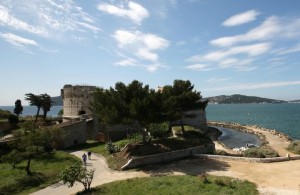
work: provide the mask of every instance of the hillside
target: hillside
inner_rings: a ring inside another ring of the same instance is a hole
[[[286,101],[280,100],[271,99],[267,98],[263,98],[254,96],[248,96],[237,94],[233,95],[229,95],[231,96],[223,95],[211,97],[208,97],[209,101],[209,103],[216,104],[234,104],[251,103],[287,103]]]
[[[63,106],[63,101],[61,96],[57,96],[55,97],[51,97],[51,100],[55,103],[52,105],[57,106]]]

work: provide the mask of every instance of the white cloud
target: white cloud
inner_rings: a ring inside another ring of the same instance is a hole
[[[143,59],[151,61],[155,61],[154,62],[158,60],[158,55],[156,53],[150,52],[150,51],[146,49],[141,48],[137,51],[136,55]]]
[[[125,7],[111,5],[109,4],[99,4],[98,7],[99,10],[110,14],[122,17],[127,17],[131,19],[134,23],[139,24],[146,18],[150,15],[149,14],[147,10],[142,6],[139,4],[129,1],[128,4],[128,9],[123,8]]]
[[[38,43],[35,41],[31,39],[24,38],[11,33],[0,33],[0,37],[1,37],[6,41],[13,45],[20,47],[33,46],[38,46]]]
[[[131,58],[127,58],[127,59],[122,60],[116,63],[117,66],[121,66],[125,67],[130,66],[137,66],[137,61],[136,60]]]
[[[216,46],[225,47],[231,46],[240,42],[258,41],[272,39],[276,35],[283,30],[282,26],[280,23],[279,19],[276,17],[270,17],[264,21],[261,25],[249,31],[245,34],[235,35],[237,36],[224,37],[218,38],[210,41],[210,45],[211,44]]]
[[[208,71],[212,69],[207,67],[209,66],[208,65],[202,64],[194,64],[186,66],[186,69],[198,71]]]
[[[300,44],[297,45],[291,48],[287,48],[281,49],[277,51],[274,52],[277,54],[282,55],[291,53],[300,52]]]
[[[205,81],[205,82],[214,84],[219,83],[225,84],[223,83],[226,81],[231,80],[231,78],[226,77],[228,78],[214,77],[212,78]]]
[[[222,85],[222,87],[210,88],[206,90],[208,91],[235,91],[244,90],[261,89],[272,88],[276,87],[280,87],[296,85],[300,85],[300,81],[281,81],[279,82],[274,82],[256,83],[240,83],[236,84]]]
[[[143,33],[139,31],[118,30],[112,35],[117,42],[120,48],[128,50],[128,49],[132,50],[135,55],[142,59],[151,61],[156,62],[159,58],[159,56],[153,51],[156,50],[160,50],[164,49],[169,46],[169,42],[165,39],[153,34]]]
[[[248,23],[255,20],[256,18],[260,13],[254,10],[250,10],[248,11],[234,15],[235,16],[232,16],[223,22],[222,25],[227,26],[235,26],[243,24]]]
[[[41,28],[30,25],[24,21],[18,19],[12,15],[11,15],[9,10],[5,7],[0,5],[0,25],[5,26],[5,25],[18,30],[21,30],[36,34],[42,35],[46,35],[48,33],[42,29]]]
[[[260,43],[256,44],[241,46],[232,47],[225,50],[222,50],[211,52],[203,56],[204,55],[197,55],[193,56],[188,59],[190,61],[217,61],[217,62],[234,55],[243,54],[250,56],[255,56],[263,54],[267,52],[271,49],[271,44],[269,43]]]
[[[152,65],[147,65],[146,68],[147,71],[153,73],[155,72],[160,68],[166,67],[160,64],[150,64]]]
[[[43,37],[50,38],[61,38],[72,37],[79,33],[90,31],[96,33],[101,30],[95,25],[94,19],[87,13],[83,11],[81,7],[77,6],[75,2],[70,0],[58,1],[51,0],[39,1],[34,0],[22,1],[18,1],[2,0],[0,7],[0,25],[16,30],[24,31],[30,33],[38,35]],[[71,32],[73,36],[69,36]]]

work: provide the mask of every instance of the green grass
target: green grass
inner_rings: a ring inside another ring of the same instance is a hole
[[[59,181],[58,174],[67,166],[74,163],[79,160],[79,159],[67,153],[60,151],[55,151],[52,155],[48,156],[44,156],[36,160],[32,160],[31,165],[31,171],[33,172],[33,176],[27,176],[24,168],[26,164],[25,160],[14,169],[10,165],[2,163],[0,165],[0,194],[28,194],[48,186],[55,183]]]
[[[90,194],[113,195],[145,195],[143,194],[152,195],[178,195],[176,194],[193,195],[199,194],[210,195],[220,194],[226,195],[230,194],[235,195],[255,195],[259,193],[256,189],[256,185],[247,181],[243,181],[225,177],[207,176],[207,180],[205,182],[202,177],[186,175],[182,176],[172,176],[152,177],[138,178],[119,181],[106,184],[94,188]],[[82,191],[79,195],[80,194],[84,194]]]

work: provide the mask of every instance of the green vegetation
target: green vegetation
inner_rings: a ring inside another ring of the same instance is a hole
[[[279,157],[279,155],[276,151],[269,147],[265,146],[257,148],[251,148],[245,151],[244,150],[244,155],[245,157],[260,158],[264,158]]]
[[[287,150],[288,150],[296,154],[300,154],[300,141],[295,141],[291,143],[290,143],[288,147],[287,146]]]
[[[23,108],[21,101],[21,99],[20,101],[19,99],[15,101],[15,104],[14,113],[19,117],[20,114],[22,114]]]
[[[121,82],[116,83],[114,88],[107,89],[99,88],[94,94],[91,107],[94,113],[100,118],[102,123],[107,124],[138,124],[134,127],[142,133],[144,143],[152,141],[151,140],[148,135],[147,131],[152,123],[161,123],[167,121],[171,121],[182,118],[184,111],[191,109],[200,108],[204,109],[209,101],[201,101],[202,97],[199,92],[195,91],[193,86],[189,81],[175,80],[172,86],[164,86],[162,90],[158,91],[149,88],[149,85],[145,85],[137,80],[133,80],[130,84],[126,85]],[[182,123],[182,130],[184,134],[184,127]]]
[[[27,194],[55,183],[59,181],[59,178],[56,176],[67,166],[76,163],[79,159],[67,153],[59,151],[54,152],[48,155],[44,155],[32,160],[32,175],[29,176],[25,174],[24,170],[28,162],[24,161],[19,164],[14,169],[8,164],[4,163],[0,163],[0,194],[15,194],[19,193],[23,194]]]
[[[40,109],[44,110],[43,111],[43,119],[46,120],[46,118],[48,111],[50,111],[51,106],[52,108],[53,103],[50,96],[48,94],[44,94],[36,95],[31,93],[27,93],[26,95],[25,93],[25,100],[29,101],[29,104],[32,106],[37,106],[37,111],[34,125],[36,123],[39,115]]]
[[[9,112],[11,111],[5,110],[0,109],[0,119],[5,119],[7,121],[8,116],[13,113]]]
[[[251,103],[286,103],[285,101],[272,99],[264,98],[253,96],[248,96],[236,94],[234,95],[228,96],[224,95],[212,97],[209,97],[209,102],[211,103],[228,104],[234,104]]]
[[[87,169],[87,168],[81,161],[76,163],[75,163],[70,166],[66,167],[59,175],[60,179],[62,180],[64,184],[68,184],[69,187],[73,187],[73,186],[75,183],[76,182],[82,183],[84,187],[84,191],[90,191],[91,189],[91,185],[93,178],[95,169]]]
[[[246,195],[255,195],[259,193],[256,189],[256,185],[247,181],[236,180],[236,179],[226,177],[206,176],[195,176],[185,175],[183,176],[173,176],[151,177],[130,179],[121,181],[114,182],[102,185],[95,188],[88,194],[99,194],[106,195],[110,194],[119,195],[145,194],[154,195],[166,195],[164,194],[172,195],[183,194],[187,195],[204,194],[209,194],[213,195],[218,194]],[[85,194],[83,191],[77,194]]]

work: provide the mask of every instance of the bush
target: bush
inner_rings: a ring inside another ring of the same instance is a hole
[[[19,120],[18,116],[13,114],[11,114],[8,116],[8,120],[12,127],[13,126],[14,126],[18,124]]]
[[[10,111],[6,110],[4,110],[0,109],[0,119],[7,119],[10,114],[12,114]]]
[[[251,148],[245,151],[244,151],[243,155],[246,157],[259,158],[268,158],[277,157],[279,156],[277,152],[271,148],[269,147],[261,147],[259,148]]]
[[[295,141],[291,143],[290,143],[288,147],[287,146],[287,150],[288,150],[294,153],[299,154],[300,154],[300,141]]]
[[[148,129],[151,134],[152,137],[155,138],[165,138],[169,136],[169,124],[166,122],[162,123],[153,123],[149,125],[149,129]]]

